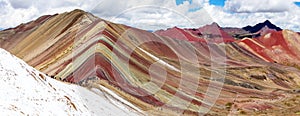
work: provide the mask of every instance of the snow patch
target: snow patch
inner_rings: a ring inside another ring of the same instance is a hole
[[[23,61],[12,55],[6,51],[2,49],[0,49],[0,93],[0,109],[1,115],[77,115],[81,116],[90,115],[131,115],[142,115],[132,110],[126,108],[129,108],[121,103],[117,104],[120,106],[115,105],[112,101],[114,99],[109,99],[105,97],[106,93],[99,91],[97,94],[85,88],[75,85],[58,81],[51,78],[29,66]],[[113,102],[119,102],[118,100]]]

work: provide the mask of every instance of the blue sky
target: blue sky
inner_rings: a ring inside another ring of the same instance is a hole
[[[210,4],[218,6],[224,6],[225,0],[209,0],[209,4]],[[176,0],[176,5],[183,4],[184,1],[188,1],[190,3],[193,1],[191,0]]]
[[[209,3],[212,5],[220,6],[223,7],[225,3],[226,0],[209,0]],[[182,4],[184,1],[189,1],[191,4],[192,0],[176,0],[176,5]],[[300,7],[300,2],[296,2],[294,3]]]
[[[225,0],[209,0],[209,3],[213,5],[220,6],[224,6]]]
[[[185,1],[189,1],[190,4],[192,1],[193,0],[176,0],[176,5],[184,4],[182,3]]]
[[[300,7],[300,2],[295,2],[296,5]]]
[[[225,2],[225,0],[209,0],[209,4],[217,6],[219,6],[223,7]],[[176,1],[176,5],[184,4],[183,3],[183,2],[188,1],[190,4],[194,1],[192,0],[174,0]],[[189,9],[190,12],[193,12],[198,10],[201,8],[196,8],[192,9]]]
[[[209,3],[213,5],[220,6],[224,6],[225,0],[209,0]],[[190,3],[193,1],[191,0],[176,0],[176,5],[183,4],[184,1],[188,1]]]

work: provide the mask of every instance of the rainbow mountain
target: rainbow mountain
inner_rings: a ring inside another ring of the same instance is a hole
[[[275,115],[281,114],[294,115],[300,112],[300,54],[300,35],[290,30],[275,30],[265,26],[257,32],[250,32],[246,30],[222,28],[215,23],[196,29],[182,29],[177,27],[151,32],[120,24],[113,23],[99,18],[82,10],[73,10],[75,11],[59,14],[42,16],[36,20],[8,29],[0,31],[0,47],[8,51],[23,60],[31,66],[49,76],[62,81],[77,84],[89,88],[95,88],[104,87],[110,90],[140,110],[146,115],[197,115],[201,114],[214,115],[256,115],[260,114]]]

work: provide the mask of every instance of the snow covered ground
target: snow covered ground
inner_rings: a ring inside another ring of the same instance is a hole
[[[115,100],[114,98],[110,98],[111,95],[107,95],[107,92],[103,92],[95,89],[91,91],[85,88],[79,86],[58,81],[51,78],[29,66],[23,61],[4,50],[0,48],[0,114],[3,115],[71,115],[80,115],[78,116],[87,115],[105,116],[109,115],[113,116],[118,115],[126,116],[127,115],[142,115],[136,108],[134,110],[123,103],[119,102],[121,100]]]

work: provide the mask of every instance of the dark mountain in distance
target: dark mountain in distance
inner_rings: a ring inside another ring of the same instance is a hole
[[[155,33],[163,36],[167,36],[173,38],[182,39],[186,38],[185,39],[189,38],[190,41],[206,41],[202,39],[206,37],[210,38],[209,41],[220,43],[221,41],[219,40],[220,38],[224,40],[223,42],[231,42],[235,39],[232,38],[238,39],[242,39],[246,37],[249,38],[256,38],[262,36],[271,32],[282,31],[282,29],[273,24],[268,20],[267,20],[262,23],[257,24],[254,26],[247,26],[242,28],[232,27],[222,27],[220,26],[216,23],[209,24],[198,28],[187,28],[181,29],[176,27],[170,28],[166,30],[158,30],[153,32]],[[180,38],[177,34],[174,34],[176,30],[181,32],[182,33],[186,36],[182,36],[182,34],[178,34],[181,36]],[[187,36],[191,36],[192,37],[187,37]]]
[[[196,41],[200,42],[206,41],[202,38],[210,38],[207,40],[215,43],[226,42],[231,42],[235,39],[252,38],[256,38],[262,36],[271,32],[281,31],[282,29],[273,24],[268,20],[265,21],[265,22],[257,24],[254,26],[247,26],[242,28],[232,27],[222,27],[218,25],[218,24],[214,22],[211,24],[206,25],[198,28],[187,28],[181,29],[176,27],[167,29],[168,30],[158,30],[153,33],[155,33],[159,35],[166,36],[173,38],[182,39],[187,39],[191,41]],[[176,30],[180,32],[180,33],[184,33],[185,36],[182,36],[182,34],[173,34],[176,33]]]
[[[270,22],[271,21],[267,20],[265,22],[257,24],[254,26],[249,26],[249,25],[245,27],[241,28],[252,33],[255,33],[259,31],[265,27],[268,27],[269,29],[273,29],[277,31],[280,31],[283,30],[279,27],[278,27]]]
[[[155,32],[152,30],[146,30],[149,32]]]

